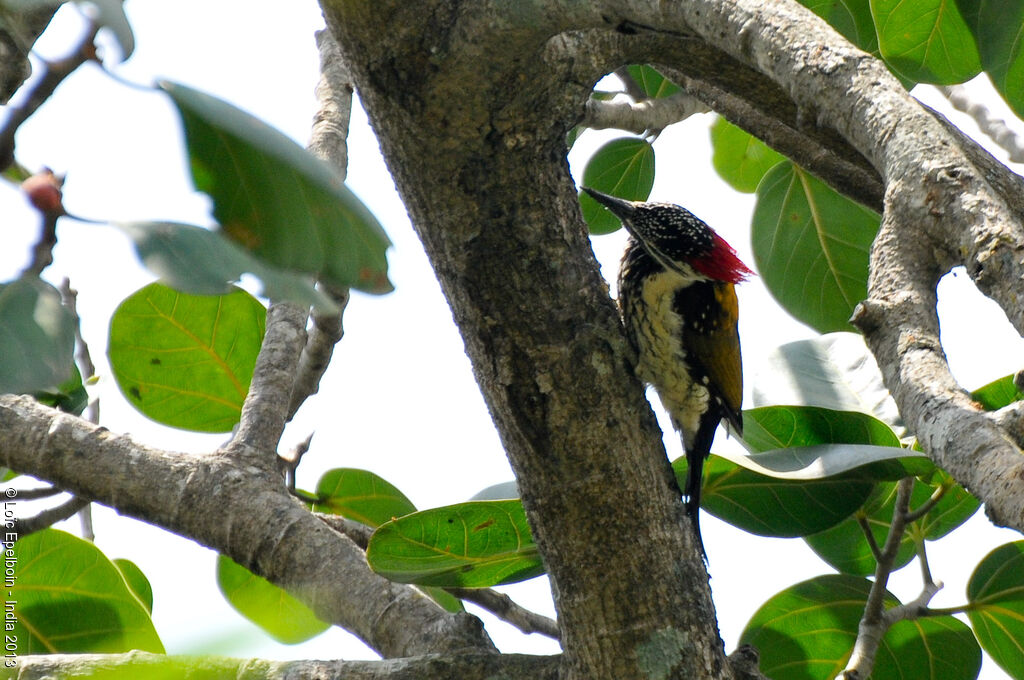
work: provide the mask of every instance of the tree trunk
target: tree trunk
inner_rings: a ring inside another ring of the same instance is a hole
[[[351,65],[359,91],[403,199],[437,273],[519,483],[521,495],[549,574],[561,624],[567,678],[671,677],[682,664],[702,670],[692,677],[723,678],[724,650],[718,636],[705,568],[697,553],[655,420],[631,368],[634,362],[588,241],[566,162],[565,134],[579,117],[594,82],[608,69],[606,65],[569,60],[547,42],[555,30],[541,15],[508,31],[488,13],[486,3],[328,2],[329,23]]]

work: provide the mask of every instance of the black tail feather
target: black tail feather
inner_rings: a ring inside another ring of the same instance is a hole
[[[699,513],[701,498],[703,466],[710,453],[711,447],[720,418],[715,414],[706,413],[702,418],[692,443],[684,442],[688,467],[686,485],[684,491],[686,498],[686,511],[691,521],[695,537],[702,556],[707,562],[707,555],[705,551],[699,525]]]

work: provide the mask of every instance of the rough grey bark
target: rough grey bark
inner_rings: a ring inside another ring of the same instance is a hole
[[[56,677],[67,680],[101,677],[172,677],[181,680],[199,680],[215,677],[243,680],[294,680],[298,678],[343,678],[347,680],[421,680],[433,678],[459,680],[489,680],[495,678],[529,678],[533,680],[556,680],[558,676],[558,657],[538,657],[523,655],[499,655],[476,652],[445,655],[426,655],[390,661],[386,663],[367,661],[271,661],[204,656],[166,656],[135,651],[116,655],[75,655],[65,654],[29,657],[22,659],[15,675],[2,675],[20,680],[49,680]]]
[[[3,464],[13,469],[27,471],[72,492],[211,547],[293,593],[324,620],[347,628],[384,656],[404,656],[472,649],[494,651],[475,616],[448,614],[412,588],[391,582],[369,571],[364,554],[351,540],[326,526],[286,492],[274,460],[263,451],[244,448],[199,456],[157,450],[75,417],[40,405],[28,397],[0,395],[0,430],[3,434]]]
[[[687,668],[694,678],[727,676],[724,648],[718,638],[708,584],[653,417],[631,368],[633,361],[591,250],[565,161],[565,133],[580,118],[592,83],[618,63],[594,61],[550,41],[560,31],[556,16],[545,16],[542,5],[470,3],[338,2],[324,5],[397,185],[435,269],[461,331],[479,383],[512,464],[537,543],[545,559],[559,615],[567,678],[671,677]],[[634,574],[638,578],[610,579],[608,574]]]
[[[522,497],[551,578],[565,653],[557,660],[563,678],[756,678],[748,649],[727,660],[717,633],[706,573],[692,540],[651,411],[632,372],[633,360],[589,246],[565,160],[564,135],[585,113],[589,89],[600,76],[630,62],[654,61],[671,70],[692,95],[761,136],[844,192],[886,213],[873,253],[870,297],[857,316],[907,422],[936,460],[984,501],[993,520],[1024,529],[1024,474],[1017,444],[1005,432],[1021,432],[1019,412],[982,415],[950,376],[939,343],[934,287],[939,277],[957,263],[1024,329],[1020,180],[911,98],[878,62],[850,45],[797,3],[738,0],[559,2],[324,0],[325,15],[351,70],[405,204],[441,281],[479,382],[518,478]],[[473,618],[447,615],[409,590],[371,575],[358,548],[284,496],[271,464],[282,415],[268,404],[269,422],[253,424],[241,448],[259,450],[250,460],[230,451],[189,459],[143,447],[16,397],[0,397],[3,462],[214,547],[298,595],[323,617],[350,628],[386,656],[470,649],[482,652],[481,667],[497,662]],[[440,666],[426,665],[421,677],[454,677]],[[402,677],[395,666],[381,665],[381,677]],[[538,677],[508,666],[506,677]]]

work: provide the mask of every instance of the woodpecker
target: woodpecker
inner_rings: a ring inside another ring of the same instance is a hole
[[[738,434],[742,435],[742,374],[735,285],[754,273],[738,257],[734,249],[703,221],[676,204],[627,201],[584,187],[584,191],[618,217],[630,235],[620,266],[618,281],[618,302],[629,340],[638,354],[637,375],[646,384],[653,384],[677,431],[681,434],[688,465],[685,493],[686,505],[702,555],[704,551],[698,523],[703,465],[709,454],[718,424],[723,421]]]

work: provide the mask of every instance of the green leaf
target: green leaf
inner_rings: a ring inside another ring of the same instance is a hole
[[[328,164],[312,156],[286,136],[252,116],[212,96],[175,83],[163,82],[160,87],[170,96],[182,117],[195,186],[212,198],[214,215],[227,235],[276,268],[315,275],[335,285],[378,294],[393,290],[387,276],[386,250],[391,244],[375,217],[341,181]]]
[[[57,653],[121,653],[136,649],[163,654],[164,649],[146,609],[140,600],[129,588],[120,570],[92,543],[55,529],[46,529],[21,539],[12,548],[17,567],[9,599],[14,603],[13,630],[7,628],[9,637],[17,640],[18,655]]]
[[[862,506],[874,487],[874,478],[852,469],[868,464],[909,458],[908,452],[900,448],[898,438],[887,426],[866,414],[834,411],[811,407],[767,407],[744,411],[745,442],[755,453],[746,457],[730,456],[729,463],[716,457],[705,467],[703,505],[708,512],[740,528],[761,535],[789,537],[813,534],[835,525]],[[679,459],[673,463],[677,476],[685,473],[685,460]]]
[[[442,588],[429,586],[420,586],[419,588],[422,592],[433,600],[445,610],[451,613],[457,613],[465,611],[465,607],[462,600]]]
[[[122,301],[111,319],[108,355],[118,385],[133,406],[149,418],[169,426],[201,432],[227,432],[238,422],[263,337],[266,311],[260,302],[241,289],[222,296],[197,296],[180,293],[159,283],[152,283]]]
[[[905,429],[897,408],[883,382],[882,377],[873,356],[868,350],[861,335],[853,333],[832,333],[817,338],[784,344],[772,351],[760,365],[753,377],[753,403],[758,406],[768,406],[782,404],[816,406],[839,411],[856,411],[873,415],[890,426],[898,433],[903,433]]]
[[[399,490],[380,476],[365,470],[340,468],[324,472],[317,485],[316,495],[320,500],[312,505],[312,511],[340,515],[370,527],[375,528],[393,519],[416,512],[414,504]],[[461,600],[440,588],[424,586],[420,590],[447,611],[454,612],[465,611]]]
[[[970,578],[967,588],[967,594],[970,605],[967,614],[979,642],[984,649],[1012,678],[1024,678],[1024,541],[1017,541],[1000,546],[992,551],[981,561]]]
[[[860,522],[865,520],[878,546],[884,544],[890,525],[895,503],[896,483],[884,483],[876,486],[870,497],[864,504],[863,509],[834,526],[819,533],[802,537],[808,546],[825,562],[841,573],[859,576],[874,575],[876,563]],[[893,565],[895,570],[907,565],[914,558],[916,547],[914,541],[905,534]]]
[[[877,544],[882,545],[886,540],[894,511],[897,487],[897,483],[884,483],[878,485],[871,497],[855,515],[832,528],[820,533],[803,537],[809,546],[826,562],[843,573],[865,576],[875,573],[876,562],[864,535],[860,520],[867,523]],[[940,485],[946,487],[945,494],[930,512],[909,526],[902,539],[895,565],[897,569],[909,563],[916,553],[917,544],[925,540],[938,540],[970,518],[979,507],[978,501],[954,483],[947,474],[937,470],[938,474],[936,484],[927,484],[915,479],[909,507],[913,510],[925,504]]]
[[[960,0],[957,4],[974,30],[982,65],[988,74],[994,86],[1018,116],[1024,118],[1024,4],[1018,0]]]
[[[626,70],[649,98],[660,98],[667,97],[682,91],[680,87],[649,65],[629,65]]]
[[[486,587],[529,579],[543,573],[543,564],[531,535],[521,503],[517,500],[476,501],[418,512],[386,523],[377,530],[371,539],[367,553],[368,562],[373,570],[394,581],[444,587]]]
[[[121,573],[127,585],[131,591],[139,600],[151,615],[153,606],[153,592],[151,584],[143,572],[135,563],[130,560],[122,558],[117,558],[112,561]]]
[[[842,671],[853,647],[859,622],[870,590],[870,583],[862,579],[839,575],[828,575],[801,582],[778,593],[763,604],[750,620],[741,635],[740,644],[752,644],[760,653],[760,671],[774,680],[832,680]],[[893,599],[890,595],[887,602],[892,605]]]
[[[862,505],[874,486],[871,482],[849,479],[845,476],[816,481],[799,481],[778,479],[761,475],[738,466],[717,456],[711,456],[704,468],[702,507],[711,514],[748,532],[763,536],[794,537],[819,532],[840,522]],[[681,457],[672,463],[680,486],[686,482],[686,457]]]
[[[277,641],[286,644],[297,644],[315,637],[331,626],[322,621],[304,604],[284,590],[236,563],[225,555],[218,555],[217,580],[222,593],[227,600],[239,613],[262,629]]]
[[[375,528],[392,519],[415,512],[416,508],[404,494],[384,479],[369,471],[349,468],[340,468],[327,471],[321,477],[316,488],[316,494],[321,500],[313,505],[313,511],[340,515],[368,526]]]
[[[607,143],[597,150],[587,163],[583,175],[583,185],[596,190],[628,200],[643,201],[647,199],[653,186],[655,169],[655,153],[652,145],[643,139],[633,138],[620,138]],[[602,234],[614,232],[621,227],[618,219],[588,195],[580,194],[580,201],[583,217],[591,233]]]
[[[771,449],[811,446],[821,444],[864,444],[900,448],[899,438],[886,424],[868,414],[850,411],[838,411],[810,406],[769,406],[744,411],[744,440],[754,451],[767,451]],[[908,451],[902,450],[900,456],[912,455]]]
[[[76,318],[62,303],[60,293],[51,285],[34,276],[24,276],[16,280],[0,285],[0,393],[26,394],[41,392],[59,392],[60,387],[73,379]]]
[[[752,244],[757,267],[769,291],[791,315],[822,333],[852,329],[848,321],[856,305],[866,297],[869,250],[879,226],[879,215],[842,196],[813,176],[789,162],[783,162],[771,169],[758,186],[752,229]]]
[[[326,313],[336,313],[337,307],[331,299],[315,288],[312,278],[306,274],[278,269],[265,263],[219,233],[186,224],[163,222],[114,223],[133,240],[140,260],[166,284],[182,292],[197,295],[218,295],[233,291],[232,282],[237,282],[246,272],[260,278],[263,294],[275,301],[290,301],[306,306],[314,306]]]
[[[938,616],[898,622],[891,627],[884,637],[879,650],[875,668],[871,676],[871,680],[905,680],[909,678],[925,680],[974,680],[978,677],[982,664],[981,649],[970,628],[952,616]]]
[[[798,0],[806,7],[825,20],[842,35],[865,52],[878,54],[878,42],[870,7],[870,0]]]
[[[857,478],[862,480],[891,481],[919,474],[929,474],[936,468],[923,453],[897,447],[862,444],[819,444],[774,449],[752,454],[725,452],[718,455],[729,462],[759,475],[775,479],[795,481],[815,481],[835,477],[854,469],[858,471]]]
[[[519,498],[518,486],[515,480],[498,483],[485,488],[473,495],[470,500],[493,500],[512,499]]]
[[[777,164],[785,160],[783,156],[740,128],[720,117],[711,125],[710,132],[713,151],[712,162],[716,171],[733,189],[745,193],[752,193],[769,170]]]
[[[949,0],[871,0],[871,9],[877,31],[881,55],[895,72],[914,81],[943,85],[949,85],[968,81],[980,72],[981,64],[977,46],[957,3]]]
[[[34,393],[33,396],[42,404],[76,415],[83,413],[88,404],[88,394],[85,389],[77,366],[72,366],[73,374],[71,378],[60,386],[56,391],[43,391]]]
[[[843,670],[850,657],[871,585],[866,579],[843,575],[826,575],[799,583],[773,596],[753,616],[741,636],[740,643],[752,645],[760,651],[760,671],[774,680],[832,680]],[[969,628],[949,615],[896,623],[883,637],[871,676],[872,680],[896,680],[910,678],[917,680],[974,680],[981,664],[980,651]],[[884,603],[890,608],[899,602],[887,592]]]
[[[980,501],[953,480],[949,474],[936,467],[928,484],[919,481],[915,486],[911,500],[911,509],[919,507],[940,487],[944,490],[942,497],[926,515],[912,524],[908,529],[908,535],[917,540],[938,540],[963,524],[980,509]]]
[[[972,392],[971,396],[976,401],[987,411],[994,411],[1009,405],[1024,398],[1024,393],[1019,392],[1014,384],[1014,375],[1009,375],[985,385]]]

